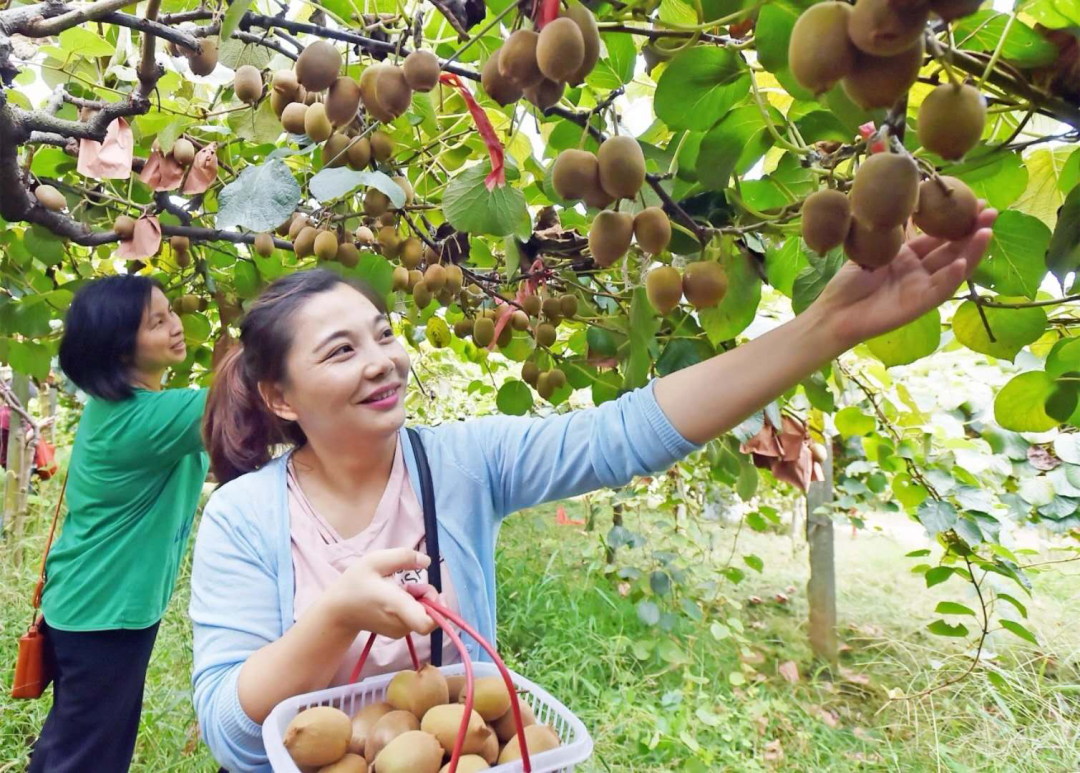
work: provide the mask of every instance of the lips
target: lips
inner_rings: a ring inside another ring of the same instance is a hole
[[[362,404],[367,404],[378,403],[391,398],[395,396],[399,387],[396,385],[383,388],[361,401]]]

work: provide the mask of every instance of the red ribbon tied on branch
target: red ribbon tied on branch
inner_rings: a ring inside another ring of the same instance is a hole
[[[504,150],[486,113],[477,103],[471,93],[455,74],[443,72],[440,76],[440,81],[457,88],[464,99],[490,155],[492,170],[485,179],[485,186],[490,192],[496,187],[502,187],[506,184],[504,158]]]
[[[559,9],[559,0],[543,0],[541,7],[540,17],[536,28],[541,29],[549,23],[558,17]]]

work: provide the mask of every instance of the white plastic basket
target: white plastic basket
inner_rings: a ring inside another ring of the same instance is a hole
[[[290,721],[302,710],[319,705],[333,706],[352,716],[366,705],[384,700],[387,687],[395,674],[391,673],[365,679],[359,682],[293,697],[278,704],[262,725],[262,736],[272,769],[277,773],[300,773],[283,744],[283,738]],[[509,671],[521,700],[528,703],[534,712],[538,723],[551,725],[559,735],[562,745],[558,748],[530,756],[534,773],[569,773],[592,755],[593,741],[585,726],[568,708],[540,686],[514,672]],[[475,677],[499,676],[498,668],[491,662],[472,662]],[[490,773],[510,773],[523,770],[522,762],[516,761],[492,767]],[[459,663],[439,668],[447,676],[465,674],[464,664]]]

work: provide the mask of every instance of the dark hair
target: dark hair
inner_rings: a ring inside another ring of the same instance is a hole
[[[274,447],[281,444],[302,445],[306,442],[305,434],[296,422],[283,420],[267,408],[258,390],[259,383],[285,383],[286,361],[294,339],[295,316],[307,300],[343,284],[351,286],[367,298],[383,314],[387,313],[386,301],[366,282],[346,277],[325,269],[312,269],[283,276],[265,289],[249,308],[240,324],[240,343],[225,355],[218,367],[208,397],[203,429],[204,440],[215,478],[222,484],[260,467],[271,460]]]
[[[60,367],[69,379],[85,392],[101,399],[117,401],[131,397],[135,393],[130,380],[138,333],[144,312],[149,306],[153,288],[162,289],[160,283],[148,277],[135,275],[114,275],[91,281],[77,291],[65,315],[64,332],[59,349]]]

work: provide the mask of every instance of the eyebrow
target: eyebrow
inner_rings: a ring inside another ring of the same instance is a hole
[[[340,329],[330,334],[321,341],[314,350],[317,351],[321,350],[331,342],[338,338],[348,338],[350,334],[348,330]],[[389,322],[387,315],[381,313],[373,319],[373,327],[385,322]]]

